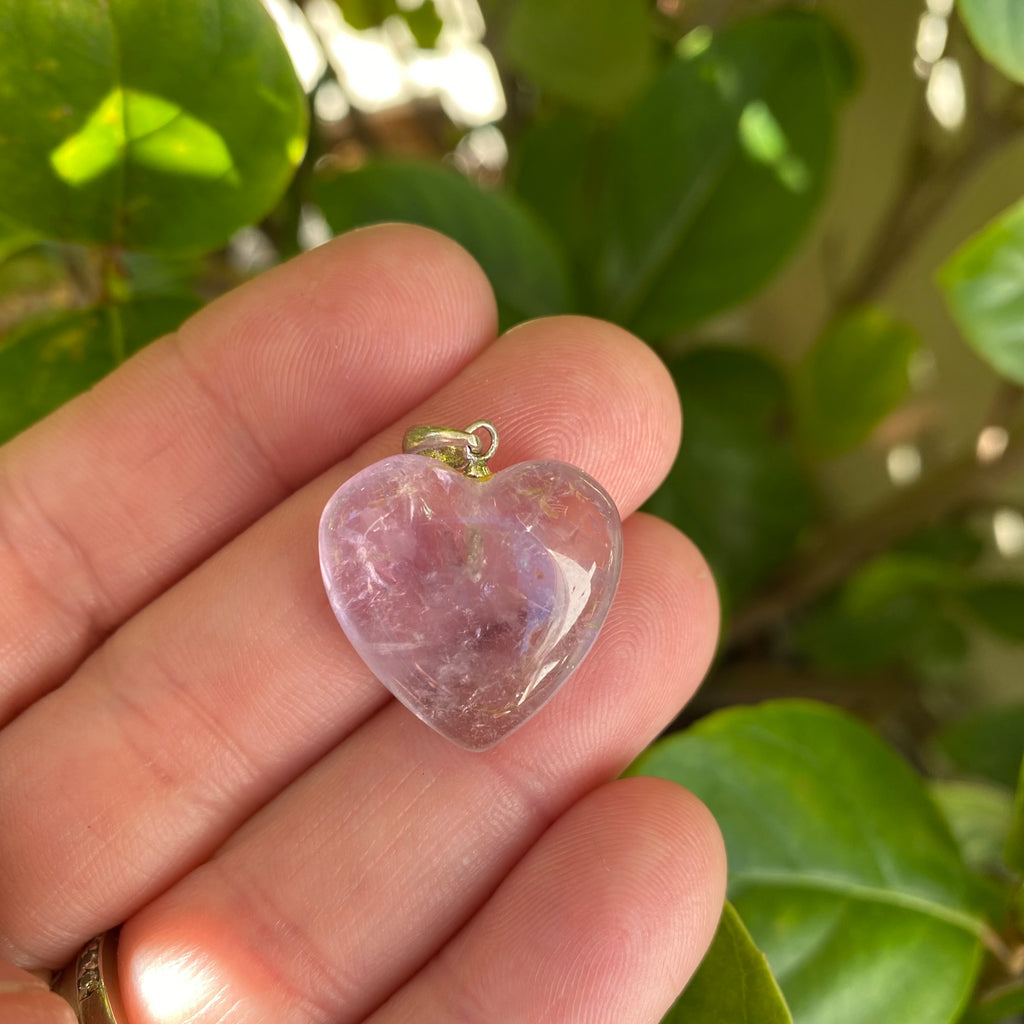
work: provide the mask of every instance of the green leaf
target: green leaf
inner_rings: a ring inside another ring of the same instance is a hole
[[[1024,756],[1024,703],[988,708],[974,712],[945,727],[936,738],[939,749],[963,771],[973,775],[991,779],[1010,789],[1015,786],[1021,761]]]
[[[1020,874],[1024,875],[1024,759],[1022,759],[1017,788],[1012,820],[1005,844],[1005,859],[1009,867]]]
[[[812,346],[795,373],[795,395],[798,426],[808,447],[818,454],[831,456],[850,450],[867,438],[878,423],[903,401],[909,388],[909,361],[917,347],[917,336],[913,329],[878,308],[866,308],[846,314],[829,324]]]
[[[744,598],[790,555],[815,513],[815,499],[808,477],[779,428],[787,403],[786,386],[781,371],[767,358],[751,350],[716,347],[692,351],[668,364],[679,388],[684,410],[684,437],[678,458],[665,482],[647,505],[647,510],[676,524],[697,543],[714,571],[726,610]]]
[[[964,585],[964,571],[958,564],[908,551],[891,551],[874,559],[853,573],[838,591],[809,609],[796,626],[793,638],[797,648],[817,666],[832,672],[863,672],[901,661],[921,670],[927,675],[960,665],[969,649],[963,630],[948,616],[946,607]]]
[[[0,345],[0,444],[98,381],[126,357],[153,340],[175,329],[202,304],[190,295],[149,296],[127,303],[61,312],[25,322],[7,336]]]
[[[948,522],[927,526],[915,532],[900,544],[897,550],[905,553],[918,555],[936,561],[945,562],[967,568],[975,564],[985,551],[985,542],[981,535],[970,524],[964,523]]]
[[[606,315],[653,339],[687,327],[748,297],[778,269],[807,227],[822,198],[832,157],[837,107],[853,79],[851,51],[828,21],[810,12],[782,11],[753,18],[713,35],[705,28],[701,44],[673,62],[625,118],[613,142],[609,164],[598,284]]]
[[[278,201],[305,149],[307,120],[305,97],[273,22],[257,0],[58,0],[37,4],[0,0],[0,37],[6,42],[0,66],[0,212],[39,232],[59,239],[170,252],[204,251],[221,245],[237,228],[261,218]]]
[[[433,49],[436,45],[443,26],[443,21],[437,11],[434,0],[425,0],[418,7],[411,9],[402,9],[399,13],[409,28],[418,46],[425,49]]]
[[[1016,1024],[1021,1014],[1024,1014],[1024,983],[1011,983],[1008,987],[989,993],[986,997],[970,1008],[966,1014],[960,1019],[959,1024]]]
[[[700,966],[662,1024],[784,1024],[792,1024],[792,1019],[783,997],[762,953],[758,949],[733,906],[726,902],[715,937]]]
[[[653,70],[653,37],[645,0],[516,0],[505,31],[504,45],[509,65],[552,96],[587,109],[603,112],[618,110],[641,89]]]
[[[950,829],[971,872],[977,901],[989,921],[1002,922],[1006,919],[1013,898],[1004,861],[1004,851],[1013,813],[1012,795],[1003,787],[987,783],[952,780],[934,780],[929,783],[929,791]]]
[[[780,701],[720,712],[653,746],[630,772],[667,777],[688,787],[708,805],[722,829],[729,857],[729,895],[777,978],[797,1024],[949,1024],[972,990],[980,959],[979,936],[985,926],[972,901],[970,880],[957,848],[923,784],[910,768],[864,725],[834,708],[802,701]]]
[[[931,796],[941,811],[960,849],[965,862],[972,870],[989,872],[1001,865],[1013,815],[1013,798],[1005,788],[987,783],[952,780],[934,780],[928,785]]]
[[[597,119],[591,115],[573,110],[561,110],[550,116],[533,118],[517,140],[517,146],[510,159],[510,184],[514,192],[540,216],[552,232],[582,265],[587,266],[592,262],[597,242],[597,225],[593,212],[600,186],[600,143],[602,138]]]
[[[979,583],[966,594],[965,599],[968,608],[976,620],[992,632],[1006,640],[1016,643],[1024,643],[1024,583],[1010,580]]]
[[[29,247],[38,240],[36,234],[0,215],[0,263]]]
[[[396,0],[336,0],[346,22],[353,28],[357,30],[364,30],[380,26],[389,17],[398,13],[399,9]]]
[[[464,246],[478,261],[495,289],[503,328],[526,318],[564,312],[571,308],[570,288],[564,254],[538,221],[510,196],[485,190],[460,175],[433,164],[399,161],[374,163],[355,171],[317,180],[313,193],[332,229],[339,233],[359,226],[386,221],[404,221],[439,230]]]
[[[939,279],[952,313],[964,335],[980,356],[1001,375],[1020,384],[1024,384],[1024,201],[1021,201],[993,221],[964,244],[941,269]]]
[[[973,42],[981,54],[1008,77],[1024,84],[1024,9],[1019,0],[958,0],[958,12]]]

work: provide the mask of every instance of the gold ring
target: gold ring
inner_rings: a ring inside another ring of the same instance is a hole
[[[126,1019],[123,1008],[117,974],[117,950],[119,929],[112,929],[95,938],[85,945],[76,957],[54,977],[50,988],[72,1005],[80,1024],[125,1024]]]

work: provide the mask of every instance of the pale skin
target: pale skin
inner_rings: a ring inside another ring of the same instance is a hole
[[[725,855],[713,818],[691,794],[661,779],[612,780],[674,718],[700,682],[714,651],[719,613],[711,575],[695,547],[673,528],[636,510],[663,478],[679,445],[680,415],[672,381],[647,347],[617,327],[573,316],[533,321],[496,340],[494,297],[479,267],[455,244],[422,229],[388,225],[347,235],[243,285],[125,364],[101,384],[0,449],[0,960],[0,1019],[27,1024],[67,1024],[74,1016],[25,969],[62,965],[93,935],[125,921],[119,965],[133,1024],[656,1024],[699,962],[714,932],[724,893]],[[556,458],[578,465],[608,489],[624,517],[625,557],[621,586],[601,636],[580,671],[530,723],[485,754],[456,749],[396,703],[358,660],[331,614],[319,576],[315,528],[325,500],[353,471],[400,450],[403,429],[422,422],[460,427],[484,417],[502,431],[495,471],[524,459]]]

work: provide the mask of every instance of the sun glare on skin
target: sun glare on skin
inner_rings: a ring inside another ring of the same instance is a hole
[[[144,1024],[189,1024],[193,1021],[207,1019],[207,1014],[214,1004],[224,997],[223,986],[211,964],[204,964],[197,955],[181,955],[174,957],[146,962],[136,972],[137,1001]]]

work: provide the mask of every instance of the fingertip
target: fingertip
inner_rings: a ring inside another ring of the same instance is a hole
[[[717,650],[721,627],[721,604],[713,572],[702,553],[688,536],[672,524],[656,516],[638,511],[631,519],[632,532],[644,542],[635,544],[627,552],[647,582],[646,602],[661,613],[656,620],[662,634],[655,639],[667,651],[676,651],[677,664],[686,665],[687,677],[695,682],[686,696],[687,700],[708,672]]]
[[[518,343],[536,372],[536,383],[521,393],[520,409],[553,409],[552,417],[524,413],[521,419],[512,419],[505,424],[531,451],[552,452],[552,458],[571,447],[574,461],[582,467],[602,466],[600,482],[620,505],[634,506],[651,494],[672,467],[680,443],[682,418],[678,395],[669,372],[650,346],[620,326],[583,315],[560,315],[526,322],[505,333],[507,342]],[[575,431],[569,446],[565,431]],[[601,430],[587,425],[599,419]],[[571,406],[564,398],[572,394]]]

